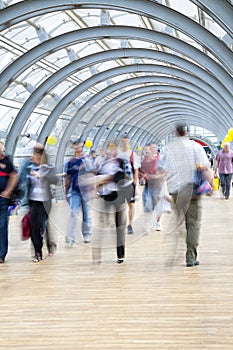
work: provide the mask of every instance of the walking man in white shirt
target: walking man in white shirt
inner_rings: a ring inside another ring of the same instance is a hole
[[[167,145],[166,150],[160,165],[167,173],[168,185],[169,192],[172,196],[174,201],[174,208],[176,215],[176,228],[185,222],[186,231],[184,236],[186,237],[186,267],[192,267],[200,264],[197,258],[197,249],[199,241],[200,225],[200,195],[196,195],[194,188],[195,173],[197,165],[201,166],[206,180],[212,183],[213,177],[209,169],[209,163],[208,158],[202,146],[188,138],[188,134],[189,130],[186,124],[181,124],[176,127],[176,136],[174,141]]]

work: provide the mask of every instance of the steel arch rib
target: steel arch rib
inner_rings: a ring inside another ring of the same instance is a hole
[[[232,36],[233,32],[232,28],[233,14],[233,9],[231,3],[230,5],[228,1],[223,0],[219,1],[207,0],[189,0],[191,1],[200,8],[204,11],[210,16],[231,36]]]
[[[190,124],[190,119],[188,118],[186,113],[180,113],[182,112],[175,114],[175,117],[173,113],[167,113],[162,116],[163,120],[165,118],[169,120],[170,118],[171,120],[171,124],[175,125],[174,124],[174,120],[176,122],[180,122],[180,120],[184,120],[188,123]],[[195,124],[203,127],[206,128],[206,122],[205,124],[206,119],[204,115],[203,117],[199,115],[200,119],[200,120],[196,118],[196,114],[193,114],[189,113],[188,117],[193,116],[193,119],[191,120],[192,124],[191,125],[195,125]],[[147,125],[148,130],[150,130],[150,133],[154,133],[157,127],[158,127],[158,123],[153,126],[153,122],[150,122],[152,123]],[[140,143],[147,131],[145,130],[140,133],[142,133],[141,137],[139,134],[135,139],[135,143]],[[216,128],[220,126],[219,125],[218,126],[215,120],[214,121],[215,125],[216,123]],[[194,123],[198,120],[198,124]],[[223,130],[225,129],[223,128],[219,128]],[[157,135],[159,136],[159,132]],[[139,130],[138,135],[140,132]],[[162,139],[162,134],[161,137]],[[203,120],[203,124],[202,122]]]
[[[168,112],[160,115],[156,118],[152,118],[149,120],[150,124],[148,123],[147,127],[143,129],[142,128],[138,128],[136,133],[131,138],[132,142],[134,145],[141,144],[143,139],[145,138],[145,135],[152,134],[156,136],[156,137],[161,140],[165,135],[159,130],[163,129],[163,126],[167,124],[174,125],[174,123],[180,122],[180,120],[185,121],[189,124],[193,125],[197,125],[201,126],[205,128],[206,126],[206,120],[205,115],[199,115],[199,118],[197,118],[197,115],[190,112],[189,113],[185,112],[181,112],[174,114],[174,112]],[[213,120],[214,124],[216,124],[217,129],[217,125],[215,120]],[[130,128],[127,132],[128,133],[130,132]],[[198,120],[198,125],[197,123]]]
[[[149,111],[147,110],[139,112],[138,114],[141,114],[141,118],[136,117],[132,124],[128,123],[119,131],[119,135],[123,136],[126,132],[129,136],[131,140],[134,133],[136,129],[138,134],[143,131],[144,133],[149,132],[152,128],[147,128],[147,124],[151,125],[154,121],[161,120],[161,125],[164,120],[164,116],[169,115],[176,115],[181,114],[186,115],[187,119],[191,115],[198,115],[198,121],[200,118],[200,122],[205,121],[205,123],[207,115],[211,121],[212,116],[200,109],[193,108],[189,106],[189,107],[180,106],[178,107],[171,107],[165,107],[161,109],[155,110],[152,107]],[[107,136],[107,139],[112,140],[116,132],[114,131]],[[137,125],[136,123],[139,118],[142,123]],[[207,126],[206,122],[205,126]],[[201,124],[204,125],[204,123]]]
[[[106,26],[104,27],[93,27],[67,33],[58,36],[48,40],[33,48],[16,60],[1,73],[0,82],[0,95],[9,86],[11,82],[17,78],[24,71],[30,67],[39,60],[45,57],[53,52],[68,46],[88,40],[92,40],[104,38],[117,38],[138,39],[166,46],[173,50],[180,52],[189,57],[195,62],[198,56],[198,64],[206,69],[214,75],[229,91],[231,94],[232,86],[232,78],[219,64],[194,47],[176,38],[170,36],[164,33],[160,33],[145,29],[126,26]],[[134,49],[125,49],[126,52]],[[179,57],[174,55],[178,62]]]
[[[99,132],[98,135],[99,136],[97,140],[93,139],[93,144],[96,148],[99,138],[102,136],[106,124],[110,125],[115,119],[117,124],[121,123],[120,122],[124,123],[125,120],[128,121],[127,119],[128,117],[123,118],[119,121],[115,118],[120,115],[122,109],[124,112],[126,107],[125,104],[123,106],[119,108],[116,112],[111,115],[112,117],[110,121],[108,117],[107,117],[103,123],[103,128],[101,127]],[[71,123],[70,124],[66,129],[63,135],[62,139],[66,141],[70,138],[74,129],[76,125],[78,125],[79,120],[72,119]],[[140,96],[138,99],[131,100],[133,105],[138,102],[142,102],[149,99],[150,98],[154,98],[158,96],[158,94],[154,94],[151,92],[150,94]],[[133,97],[134,95],[139,93],[145,91],[145,88],[137,88],[139,89],[134,89],[130,91],[132,95]],[[88,128],[84,128],[83,132],[84,134],[88,134],[88,130],[92,130],[93,125],[90,125],[90,123],[88,123]],[[210,119],[215,114],[214,110],[210,110],[209,112],[206,112],[206,115],[209,115]],[[195,97],[191,99],[192,106],[193,105],[195,105],[196,98]],[[184,95],[178,94],[179,98]],[[199,105],[200,109],[201,107],[201,102]],[[191,98],[190,97],[186,95],[187,98]],[[136,110],[137,106],[133,108]],[[156,103],[153,100],[152,103]],[[139,109],[142,106],[138,106]],[[204,111],[207,108],[203,108]],[[150,87],[153,89],[153,86]],[[134,113],[136,112],[132,112],[132,114]],[[101,134],[101,130],[103,131]],[[159,96],[161,96],[160,93]],[[131,101],[128,102],[131,103]],[[149,91],[149,86],[148,89]],[[219,115],[220,117],[220,112]]]
[[[174,62],[174,64],[179,64],[183,67],[186,66],[190,66],[190,68],[195,68],[195,66],[191,65],[186,61],[172,55],[165,54],[160,52],[156,52],[152,50],[142,49],[119,49],[117,50],[110,50],[105,52],[101,52],[96,54],[85,57],[77,61],[75,61],[64,67],[60,70],[54,74],[44,82],[32,93],[30,97],[21,110],[18,114],[18,116],[15,120],[9,133],[9,136],[7,142],[8,151],[12,153],[15,140],[16,136],[16,131],[13,130],[16,129],[17,131],[22,129],[27,119],[27,117],[31,112],[37,103],[41,100],[45,93],[46,93],[64,79],[71,74],[92,64],[93,60],[96,62],[101,62],[107,59],[111,59],[130,56],[135,57],[142,57],[141,55],[146,53],[151,54],[151,58],[161,59],[165,59],[169,57],[169,63]],[[8,142],[11,143],[8,147]]]
[[[67,138],[71,137],[70,136],[69,129],[72,130],[77,123],[83,119],[85,119],[85,111],[89,109],[93,105],[98,102],[103,98],[107,96],[112,92],[121,88],[125,86],[125,84],[130,85],[134,85],[137,83],[143,83],[157,81],[157,78],[152,76],[153,77],[144,76],[146,77],[141,77],[133,78],[127,81],[127,83],[123,81],[110,86],[100,92],[93,97],[84,104],[76,113],[73,118],[70,122],[70,124],[64,132],[68,134]],[[126,92],[114,98],[108,103],[98,111],[89,124],[88,125],[91,129],[99,119],[104,113],[105,110],[109,110],[109,103],[113,104],[115,105],[133,94],[147,92],[151,91],[153,88],[153,86],[146,86],[148,87],[139,88],[132,90]],[[116,117],[112,113],[111,120],[112,120]],[[196,101],[194,100],[191,102],[193,103]],[[154,70],[157,67],[155,66]],[[139,68],[140,70],[140,65]]]
[[[137,105],[125,114],[127,115],[121,117],[119,121],[117,121],[117,126],[113,128],[109,134],[109,139],[113,136],[116,129],[120,129],[118,125],[124,123],[124,118],[127,122],[127,125],[132,125],[136,124],[141,129],[141,123],[145,124],[145,119],[140,119],[140,114],[141,116],[144,109],[146,114],[149,108],[149,114],[152,108],[156,113],[160,111],[165,109],[170,104],[166,102],[167,100],[164,101],[164,105],[157,110],[158,102],[153,100],[148,100],[149,94],[147,99],[147,95],[143,95],[133,100],[133,103]],[[179,101],[183,101],[176,105],[187,107],[187,105],[190,109],[194,109],[193,107],[196,106],[195,110],[201,112],[205,111],[207,117],[208,115],[211,121],[214,115],[210,110],[202,107],[201,103],[196,102],[194,98],[191,101],[182,99],[177,100]],[[99,134],[100,134],[98,139],[102,136],[100,129]],[[176,102],[173,102],[174,107]],[[122,133],[121,129],[119,133]],[[98,143],[98,140],[95,142]],[[123,130],[124,126],[122,129]]]
[[[72,132],[72,127],[70,123],[69,128],[66,129],[64,134],[63,135],[63,141],[59,147],[59,152],[57,156],[56,162],[56,166],[60,168],[63,161],[64,156],[66,147],[66,142],[68,142]],[[175,92],[175,93],[168,92],[166,93],[158,93],[157,92],[156,97],[161,98],[174,97],[174,99],[183,97],[187,99],[193,101],[191,100],[195,101],[197,100],[196,96],[192,98],[191,99],[189,95],[186,94],[185,96],[184,94]]]
[[[109,110],[109,106],[105,108],[108,113],[109,115],[110,113],[110,117],[107,116],[109,123],[110,123],[114,120],[116,116],[114,115],[116,114],[119,116],[120,111],[123,110],[124,112],[125,108],[125,104],[120,107],[117,106],[117,103],[121,102],[125,99],[131,97],[132,94],[133,96],[138,93],[142,93],[148,91],[152,90],[151,89],[150,87],[145,87],[143,88],[139,88],[132,90],[126,92],[116,97],[111,101],[110,102],[116,106],[117,111],[115,113],[114,109]],[[96,116],[92,119],[92,123],[88,125],[90,126],[88,127],[92,127],[95,121],[99,120],[100,116],[103,115],[104,107],[103,108],[99,110],[96,114]],[[209,104],[209,102],[204,100],[201,98],[199,99],[205,104]],[[143,96],[139,98],[142,100],[145,98]],[[133,102],[133,106],[135,103],[136,102]],[[175,100],[175,96],[174,94],[174,98]],[[125,102],[128,103],[128,102],[129,101]],[[122,122],[124,121],[122,120],[121,120]]]
[[[202,121],[206,121],[201,125],[205,124],[205,128],[211,127],[213,131],[213,125],[215,125],[216,124],[215,132],[216,131],[218,130],[217,126],[217,121],[212,114],[208,115],[209,113],[207,113],[203,110],[199,109],[187,108],[180,108],[180,107],[173,111],[170,108],[170,112],[174,112],[173,113],[175,116],[179,110],[182,114],[182,112],[187,111],[195,112],[195,114],[191,113],[196,116],[195,121],[199,120],[199,116],[202,115],[203,117]],[[144,117],[143,120],[139,118],[135,118],[134,123],[136,123],[138,130],[147,129],[147,123],[149,126],[153,119],[149,115],[147,118],[147,115],[145,119]],[[161,113],[160,111],[159,116],[161,116],[169,109],[167,108],[163,108]],[[146,103],[140,107],[144,107],[149,105],[152,106],[152,104],[150,103]],[[141,112],[139,107],[137,110],[139,115]],[[133,127],[135,125],[129,123],[128,125]],[[130,136],[133,131],[128,131],[128,132]],[[121,133],[125,132],[124,131],[124,128],[123,127]],[[138,119],[140,121],[137,123]],[[208,116],[208,120],[206,117]],[[212,122],[212,124],[209,123]],[[187,115],[189,114],[188,112]]]
[[[140,96],[133,99],[129,101],[129,104],[133,106],[130,110],[130,111],[125,113],[126,108],[125,104],[127,104],[127,102],[116,110],[115,112],[111,112],[111,117],[110,121],[108,118],[109,124],[116,119],[116,114],[121,117],[118,121],[117,119],[117,124],[121,123],[124,124],[124,122],[130,123],[131,121],[134,117],[134,115],[140,113],[141,108],[146,107],[151,107],[155,103],[152,99],[157,97],[157,94],[150,93],[150,94]],[[189,95],[185,95],[181,93],[177,93],[176,96],[180,98],[180,97],[184,97],[189,98],[190,102],[193,103],[197,100],[196,97],[190,97]],[[129,95],[135,96],[136,91],[134,89]],[[102,135],[101,134],[101,130],[100,129],[98,138],[99,140]],[[142,88],[138,88],[137,91],[141,91],[142,93],[143,89]],[[122,117],[121,115],[121,111],[125,112],[124,115]],[[146,105],[142,104],[144,102],[149,100]],[[111,139],[111,132],[109,136]],[[96,143],[99,141],[97,140],[94,142]]]
[[[123,99],[125,95],[126,96],[130,96],[133,92],[133,95],[140,91],[142,93],[150,90],[151,94],[146,95],[146,97],[157,97],[153,93],[156,91],[161,92],[161,91],[177,93],[177,94],[182,93],[197,99],[210,108],[214,115],[214,109],[211,105],[215,105],[216,110],[218,110],[217,101],[215,103],[213,98],[209,95],[203,91],[199,91],[198,89],[193,89],[191,84],[178,84],[174,85],[157,85],[145,87],[140,88],[131,90],[124,94],[120,95]],[[72,118],[72,119],[65,132],[70,137],[74,128],[78,123],[81,119]],[[99,114],[97,118],[93,118],[88,124],[88,128],[91,129],[95,124],[96,120],[99,120]],[[120,108],[117,109],[117,114],[119,115],[121,110],[125,111],[125,103]],[[125,102],[127,103],[135,105],[134,100]],[[111,115],[110,122],[115,118],[115,113]],[[219,116],[221,116],[221,110],[219,110]],[[143,96],[140,98],[143,99]],[[188,90],[187,85],[189,88]]]
[[[181,107],[193,109],[197,111],[201,111],[205,110],[208,112],[205,107],[203,107],[201,103],[198,103],[198,101],[190,101],[182,99],[176,100],[170,99],[166,99],[153,101],[148,101],[144,104],[145,110],[143,115],[142,116],[142,111],[137,112],[137,114],[133,113],[134,122],[139,119],[140,119],[140,114],[143,118],[147,117],[147,115],[151,114],[150,108],[156,109],[156,112],[168,107],[172,108]],[[102,136],[101,130],[102,131],[104,132],[104,126],[102,126],[98,132],[97,136],[97,132],[93,138],[93,148],[96,148],[100,139]],[[118,131],[121,133],[122,128],[121,130],[117,130],[120,128],[118,127],[122,126],[118,120],[108,135],[108,136],[111,140],[111,137]],[[110,124],[105,123],[105,126]]]
[[[112,101],[109,102],[111,103],[119,103],[124,97],[125,96],[129,96],[131,95],[131,91],[122,94],[118,97],[114,98],[114,100]],[[100,116],[104,114],[103,113],[101,109],[100,111],[97,112],[95,118],[94,116],[89,126],[90,128],[94,126],[96,121],[98,121]],[[201,96],[200,98],[204,104],[210,105],[209,101],[203,100]],[[113,114],[110,119],[111,120],[115,119],[114,118]],[[211,96],[210,98],[213,102],[215,105],[215,103]],[[163,88],[163,86],[161,86],[160,89],[162,92]],[[114,112],[112,111],[108,114],[112,114]],[[122,106],[123,110],[125,108],[124,105]],[[208,100],[208,98],[204,91],[204,96],[205,94]],[[216,104],[216,109],[218,109],[218,107]],[[164,89],[167,89],[166,86]],[[144,90],[145,91],[146,91],[145,87]],[[173,86],[172,90],[174,88]],[[221,114],[222,116],[222,111]],[[109,107],[108,108],[109,110]]]
[[[158,138],[153,136],[153,138],[151,134],[149,134],[145,135],[141,144],[142,147],[148,143],[153,142],[157,143],[157,144],[161,142],[161,140],[165,138],[164,135],[168,135],[169,134],[174,133],[174,127],[171,127],[171,124],[167,124],[167,123],[163,125],[162,134],[162,136],[160,132],[158,135]],[[213,154],[216,154],[216,148],[210,143],[212,142],[206,142],[206,143],[210,148],[212,150]],[[179,121],[175,120],[173,121],[176,123]],[[202,140],[201,136],[199,139]]]
[[[2,10],[0,14],[0,31],[12,25],[36,16],[56,11],[86,8],[105,8],[126,11],[148,17],[162,22],[176,29],[189,36],[201,45],[209,50],[226,68],[230,72],[232,72],[232,56],[231,52],[224,43],[207,30],[194,21],[178,12],[170,8],[148,0],[91,0],[76,0],[68,1],[64,4],[64,0],[25,0],[18,5],[17,3]]]
[[[174,117],[173,115],[172,120],[173,118],[173,123],[169,122],[171,121],[169,120],[162,125],[162,128],[157,129],[159,130],[156,134],[160,141],[164,138],[170,133],[173,133],[175,129],[174,128],[174,123],[176,123],[180,122],[179,115],[178,117]],[[220,129],[222,130],[221,137],[224,137],[225,133],[225,129],[224,128]],[[193,124],[190,125],[198,126],[199,125],[195,123],[195,119],[194,122],[192,119]],[[151,138],[148,137],[144,137],[145,142]],[[219,128],[218,124],[216,127],[219,129]],[[187,119],[187,123],[189,122]]]
[[[160,66],[140,64],[141,65],[132,65],[114,68],[95,75],[88,79],[72,90],[59,102],[45,122],[43,127],[39,136],[39,141],[42,142],[52,129],[57,119],[64,111],[67,106],[83,92],[89,88],[100,82],[121,74],[140,72],[164,73],[170,74],[185,80],[189,83],[191,78],[191,82],[195,87],[199,87],[208,92],[217,102],[219,104],[225,109],[224,105],[223,105],[220,97],[213,88],[198,78],[178,69]],[[103,94],[102,98],[107,97],[112,89],[116,90],[129,85],[139,83],[140,81],[149,83],[158,80],[158,76],[155,77],[145,77],[143,81],[141,76],[138,80],[134,78],[126,81],[115,84],[103,90],[85,103],[82,107],[78,109],[76,113],[72,119],[77,118],[81,121],[83,114],[82,109],[87,110],[92,107],[89,101]],[[231,115],[231,109],[229,108],[228,113],[226,109],[225,113]],[[92,124],[94,123],[95,117],[92,122]],[[103,95],[104,90],[106,93]],[[93,105],[96,102],[92,102]],[[175,78],[173,78],[174,83]]]
[[[129,122],[128,117],[129,119],[128,115],[123,117],[121,117],[121,112],[125,112],[128,103],[132,107],[129,112],[129,113],[134,114],[136,109],[136,108],[140,108],[137,104],[138,102],[138,104],[146,100],[146,101],[157,97],[162,95],[154,94],[151,92],[148,94],[139,96],[139,97],[126,102],[118,108],[117,105],[115,111],[113,110],[110,111],[110,117],[106,116],[104,123],[104,126],[106,123],[110,124],[115,121],[117,117],[120,117],[119,121],[117,118],[117,124],[121,123],[124,124],[124,122]],[[130,91],[127,95],[130,96],[135,96],[135,94],[143,93],[144,91],[148,91],[144,89],[146,88],[137,88],[139,89],[134,89]],[[176,97],[177,99],[181,97],[182,95],[177,92],[177,94],[173,93],[174,99],[174,101]],[[192,97],[192,99],[189,95],[185,95],[191,100],[193,104],[197,98],[196,97]],[[101,129],[99,132],[99,137],[100,139],[104,131],[101,134]],[[97,140],[93,142],[98,144],[98,138]],[[209,109],[211,110],[211,105],[209,105]],[[213,110],[212,108],[212,114],[215,114]],[[91,129],[92,125],[89,125],[90,129]],[[220,116],[221,115],[219,111],[219,118]],[[202,102],[203,104],[203,99]]]

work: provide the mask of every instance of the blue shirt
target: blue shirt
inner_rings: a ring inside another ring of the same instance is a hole
[[[82,157],[78,157],[80,158],[72,158],[67,164],[66,171],[67,175],[70,175],[71,177],[71,187],[72,191],[77,191],[75,192],[80,193],[80,189],[78,181],[78,179],[80,172],[83,174],[84,168],[85,168],[83,160],[85,159]]]

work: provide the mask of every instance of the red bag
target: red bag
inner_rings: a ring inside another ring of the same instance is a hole
[[[30,217],[30,213],[28,213],[22,218],[21,222],[22,232],[22,240],[26,240],[30,238],[31,234],[31,226]]]

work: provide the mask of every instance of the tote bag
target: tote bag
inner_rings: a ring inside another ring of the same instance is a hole
[[[31,226],[30,217],[30,213],[28,213],[22,218],[21,222],[22,234],[21,238],[23,239],[21,240],[26,240],[30,238],[31,234]]]

